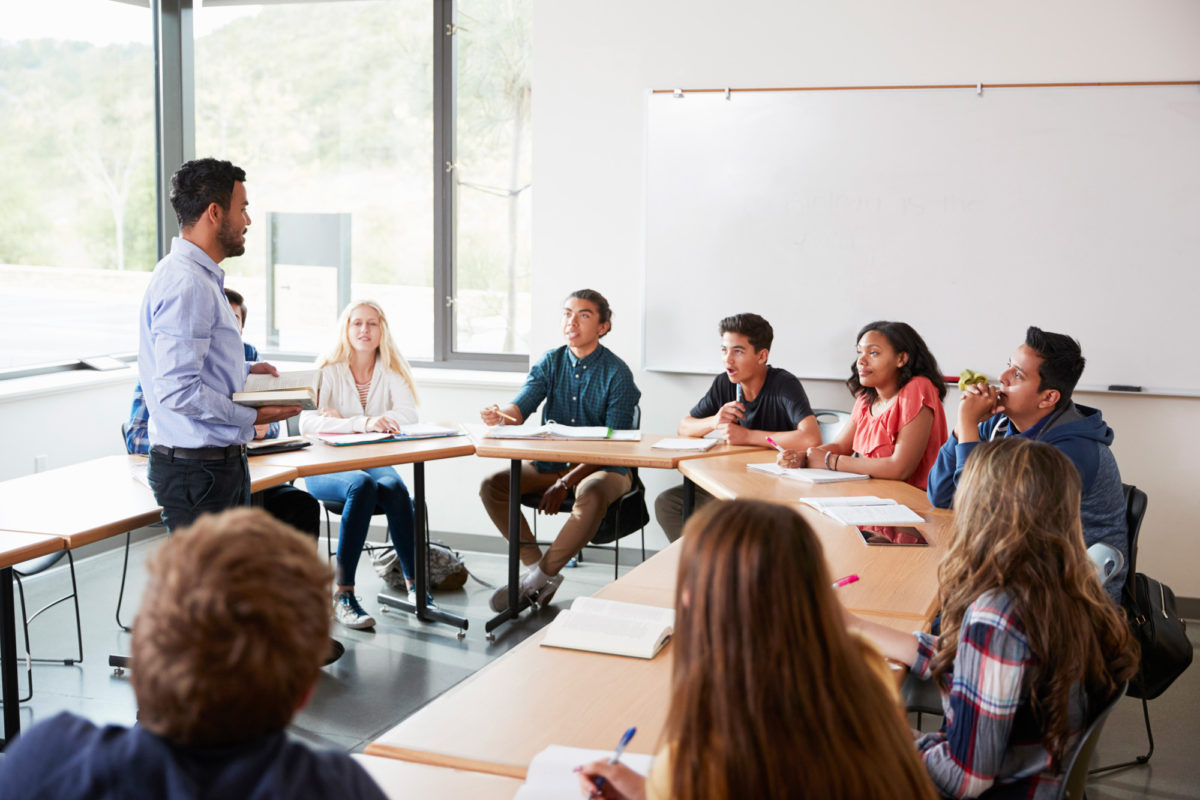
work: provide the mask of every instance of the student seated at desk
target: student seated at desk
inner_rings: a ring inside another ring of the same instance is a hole
[[[288,736],[285,727],[313,693],[329,640],[328,569],[309,542],[262,510],[243,508],[200,517],[192,526],[177,530],[148,562],[149,580],[133,631],[131,680],[138,704],[138,723],[131,728],[97,725],[65,711],[25,731],[0,758],[0,791],[6,799],[115,797],[178,800],[198,798],[356,798],[382,800],[385,796],[361,767],[343,752],[315,751]]]
[[[801,382],[791,372],[768,365],[769,351],[773,342],[773,329],[767,320],[757,314],[745,313],[723,318],[719,325],[724,372],[715,377],[707,393],[680,422],[677,433],[682,436],[702,437],[714,433],[730,444],[774,448],[768,437],[781,447],[802,451],[821,443],[820,430]],[[678,539],[683,526],[683,486],[661,492],[655,502],[656,519],[671,542]],[[712,499],[709,493],[697,487],[695,493],[696,508]]]
[[[401,425],[418,421],[415,383],[410,368],[393,339],[382,307],[370,300],[350,304],[339,317],[336,346],[316,362],[321,375],[317,410],[301,412],[299,423],[301,433],[352,433],[398,431]],[[409,491],[394,467],[386,466],[305,477],[306,488],[319,500],[343,502],[336,559],[336,589],[333,601],[334,616],[341,624],[353,629],[372,628],[376,621],[363,609],[355,592],[356,570],[376,507],[382,507],[409,593],[409,602],[417,602],[413,585],[415,544],[413,506]],[[437,607],[431,596],[427,595],[427,605]]]
[[[290,484],[285,484],[262,490],[261,495],[264,508],[278,519],[315,538],[319,536],[320,507],[316,499],[306,492]],[[128,423],[125,432],[127,451],[131,454],[148,455],[150,446],[148,430],[149,416],[140,380],[135,386]],[[244,331],[247,309],[243,296],[235,290],[224,288],[224,293],[237,319],[240,330]],[[255,425],[255,440],[275,438],[279,435],[280,427],[278,422]],[[257,362],[260,356],[254,345],[243,340],[244,357],[247,363]]]
[[[908,324],[901,322],[878,321],[861,328],[857,338],[857,356],[847,385],[856,399],[851,418],[834,442],[810,448],[806,451],[786,450],[776,460],[782,466],[836,470],[904,481],[922,490],[926,487],[929,470],[947,436],[947,426],[942,401],[946,391],[936,360],[918,333]]]
[[[1126,508],[1120,472],[1111,448],[1115,433],[1105,422],[1100,410],[1075,404],[1070,397],[1086,365],[1078,342],[1068,336],[1028,327],[1025,341],[1010,357],[1008,367],[1000,374],[999,387],[975,385],[966,387],[960,402],[955,429],[938,454],[929,476],[928,495],[934,507],[949,508],[969,456],[979,442],[1008,437],[1020,437],[1047,442],[1062,451],[1072,461],[1082,480],[1081,511],[1084,541],[1088,546],[1100,542],[1113,546],[1128,559]],[[1118,603],[1127,565],[1108,584],[1110,596]]]
[[[947,552],[939,569],[940,635],[907,634],[848,615],[848,621],[875,642],[885,655],[910,665],[917,676],[935,680],[942,689],[945,721],[940,731],[922,736],[917,744],[929,773],[942,795],[953,797],[1036,798],[1058,797],[1067,753],[1098,710],[1106,705],[1137,668],[1137,646],[1122,615],[1106,598],[1084,546],[1079,508],[1081,482],[1067,457],[1052,446],[1022,438],[1009,438],[976,447],[960,480]]]
[[[581,289],[567,296],[562,313],[562,331],[566,344],[547,352],[531,369],[517,398],[502,408],[493,405],[480,411],[486,425],[520,424],[531,416],[545,399],[544,419],[571,426],[604,426],[615,429],[632,429],[634,409],[641,397],[630,370],[619,357],[599,343],[611,329],[612,310],[603,295],[592,289]],[[609,505],[631,489],[628,468],[586,464],[574,465],[539,461],[523,463],[520,476],[520,492],[542,492],[538,513],[557,514],[571,489],[576,490],[573,506],[557,537],[543,556],[525,519],[521,516],[521,560],[528,569],[520,579],[519,594],[548,604],[562,581],[560,570],[592,539],[603,520]],[[507,468],[482,481],[480,495],[486,511],[503,536],[508,537],[509,472]],[[489,602],[493,611],[500,612],[508,607],[508,586],[498,588]]]
[[[603,776],[602,797],[690,800],[748,798],[818,798],[834,800],[933,799],[935,795],[919,761],[894,687],[895,681],[878,652],[847,630],[819,542],[806,522],[790,507],[757,501],[713,501],[687,522],[677,576],[670,699],[663,739],[647,780],[621,765],[600,761],[582,767],[580,784],[585,793]]]

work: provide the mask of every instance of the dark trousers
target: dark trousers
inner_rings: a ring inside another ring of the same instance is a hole
[[[162,519],[170,532],[190,524],[202,514],[218,512],[232,507],[248,505],[250,496],[250,483],[248,465],[244,453],[233,455],[221,460],[200,461],[167,456],[152,449],[149,455],[149,481],[157,503],[163,508]]]
[[[319,538],[320,512],[320,505],[316,498],[307,492],[289,484],[285,484],[264,490],[260,492],[264,509],[277,519],[314,538]]]

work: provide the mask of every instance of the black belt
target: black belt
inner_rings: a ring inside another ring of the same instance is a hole
[[[231,445],[224,447],[184,448],[154,445],[151,449],[158,454],[176,460],[213,461],[225,461],[235,457],[240,459],[245,453],[245,445]]]

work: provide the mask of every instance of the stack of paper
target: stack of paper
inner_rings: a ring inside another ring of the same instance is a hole
[[[902,525],[919,524],[925,522],[924,518],[906,506],[891,499],[868,496],[846,497],[802,498],[801,501],[846,525],[856,526],[873,525]]]
[[[570,426],[552,422],[542,425],[498,426],[489,427],[485,435],[489,438],[504,439],[533,439],[578,440],[641,441],[641,432],[637,430],[620,430],[599,426]]]
[[[811,483],[830,483],[866,479],[870,476],[854,473],[808,468],[787,468],[781,467],[774,463],[759,463],[746,465],[749,470]]]
[[[574,771],[576,767],[599,760],[608,761],[612,755],[612,750],[597,750],[551,745],[536,755],[531,762],[527,771],[526,782],[516,794],[513,800],[557,800],[582,796],[577,775]],[[645,754],[625,753],[620,762],[643,776],[649,773],[653,757]],[[614,735],[614,743],[621,733],[617,731]]]
[[[652,445],[652,449],[661,449],[677,451],[707,451],[720,442],[716,439],[690,438],[666,438],[658,441]]]

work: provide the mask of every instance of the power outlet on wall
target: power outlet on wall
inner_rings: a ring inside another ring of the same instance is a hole
[[[34,469],[35,473],[45,471],[48,467],[48,456],[44,454],[36,455],[34,459]]]

